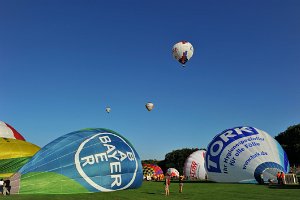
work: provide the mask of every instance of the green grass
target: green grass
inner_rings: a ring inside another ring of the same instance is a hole
[[[114,192],[104,193],[75,194],[73,195],[14,195],[1,197],[7,199],[22,200],[26,199],[35,200],[39,199],[44,200],[75,200],[82,199],[93,200],[97,199],[118,200],[155,199],[159,200],[168,199],[180,200],[184,199],[217,200],[239,200],[243,199],[260,200],[280,200],[287,199],[295,200],[300,198],[300,189],[276,189],[263,185],[241,184],[232,184],[210,183],[184,183],[183,193],[178,193],[178,183],[172,181],[170,188],[170,196],[164,196],[164,186],[162,182],[144,182],[141,188],[133,190],[127,190]]]

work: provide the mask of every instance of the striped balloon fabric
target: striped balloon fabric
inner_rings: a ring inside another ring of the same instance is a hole
[[[9,138],[14,139],[21,140],[25,141],[25,138],[11,126],[8,124],[2,121],[0,121],[0,137],[3,138]]]
[[[0,177],[3,178],[9,177],[13,175],[16,172],[25,164],[29,161],[34,154],[40,150],[41,149],[37,146],[31,143],[22,140],[18,140],[9,138],[0,138]]]

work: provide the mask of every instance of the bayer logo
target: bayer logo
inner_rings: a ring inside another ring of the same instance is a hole
[[[111,133],[99,133],[90,137],[82,142],[79,146],[75,155],[75,162],[76,168],[78,172],[85,181],[91,186],[99,191],[106,192],[118,190],[122,190],[128,188],[134,182],[138,168],[138,162],[135,153],[133,149],[123,138],[118,135]]]

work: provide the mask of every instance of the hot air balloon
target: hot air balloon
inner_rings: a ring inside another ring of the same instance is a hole
[[[147,110],[150,111],[154,108],[154,104],[150,102],[149,102],[145,105]]]
[[[173,46],[172,51],[173,57],[179,62],[181,63],[184,68],[187,62],[193,55],[194,50],[192,44],[186,41],[182,41],[177,43]]]
[[[82,130],[73,132],[60,137],[50,143],[44,147],[25,165],[11,178],[11,193],[30,194],[38,193],[45,194],[58,194],[79,193],[102,192],[109,192],[119,190],[137,188],[141,186],[143,175],[141,162],[137,153],[129,141],[119,134],[113,131],[106,129],[84,129]]]
[[[276,172],[281,171],[287,173],[289,169],[289,162],[286,154],[280,145],[275,139],[265,132],[256,128],[247,126],[242,126],[228,129],[219,134],[212,140],[208,146],[206,156],[206,168],[209,179],[218,182],[252,183],[262,182],[261,175],[263,176],[265,181],[270,179],[271,180],[276,179]]]
[[[150,176],[154,178],[154,179],[163,180],[164,177],[162,169],[157,165],[153,164],[143,164],[143,172],[144,176],[150,175]]]
[[[109,113],[110,113],[111,109],[110,107],[106,107],[106,112]]]
[[[187,177],[189,178],[187,179],[201,179],[203,180],[207,178],[207,175],[205,167],[205,155],[206,151],[204,150],[199,150],[194,152],[186,159],[183,170],[184,170],[184,176]]]
[[[169,168],[168,167],[167,172],[166,174],[172,177],[179,177],[179,173],[177,169],[173,168]]]
[[[21,140],[25,141],[24,137],[11,126],[8,124],[4,122],[0,121],[0,137],[5,138],[9,138]]]
[[[0,177],[4,178],[5,177],[9,177],[19,170],[22,166],[28,162],[34,154],[40,150],[41,149],[37,146],[28,142],[21,140],[12,139],[8,138],[0,138]]]

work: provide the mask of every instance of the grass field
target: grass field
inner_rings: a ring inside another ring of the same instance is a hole
[[[79,194],[69,195],[20,195],[2,196],[1,198],[7,199],[22,200],[28,199],[29,200],[34,200],[38,199],[43,200],[76,200],[82,199],[93,200],[97,199],[118,200],[124,200],[128,199],[132,200],[141,199],[155,199],[160,200],[167,199],[178,200],[184,199],[219,200],[238,200],[245,199],[256,200],[254,199],[263,200],[280,200],[287,199],[296,200],[300,199],[300,189],[280,189],[270,188],[264,185],[242,184],[232,184],[210,183],[184,183],[183,193],[178,193],[178,183],[172,182],[170,188],[170,196],[164,196],[164,186],[162,182],[144,182],[141,188],[134,190],[128,190],[106,193]]]

